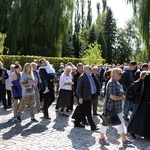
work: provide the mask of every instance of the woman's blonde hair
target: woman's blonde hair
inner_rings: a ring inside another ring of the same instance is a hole
[[[31,78],[34,80],[33,68],[32,67],[31,63],[25,63],[24,67],[23,68],[23,73],[27,73],[30,74]],[[27,71],[27,67],[29,67],[30,65],[31,68],[29,72]]]
[[[140,74],[140,78],[144,79],[147,74],[148,76],[148,71],[142,71]]]
[[[64,73],[69,72],[71,73],[72,69],[72,67],[70,66],[66,66],[64,72]]]

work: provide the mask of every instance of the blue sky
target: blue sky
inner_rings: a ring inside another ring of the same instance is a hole
[[[125,23],[125,21],[126,21],[131,18],[132,18],[133,14],[133,11],[132,6],[126,3],[126,0],[107,0],[107,4],[110,8],[111,7],[112,10],[115,18],[117,22],[117,26],[120,27],[124,27]],[[96,19],[97,14],[96,3],[99,2],[102,4],[102,0],[92,0],[92,6],[93,14],[93,18]]]

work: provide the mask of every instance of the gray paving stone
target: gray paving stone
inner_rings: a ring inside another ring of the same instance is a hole
[[[57,114],[55,111],[55,107],[54,105],[49,108],[49,113],[52,120],[46,120],[42,118],[43,114],[38,112],[35,116],[38,121],[40,122],[36,123],[31,123],[29,113],[28,107],[24,112],[21,117],[23,121],[21,123],[17,122],[12,122],[11,117],[12,119],[12,109],[4,111],[0,104],[0,150],[100,150],[98,149],[107,150],[150,150],[150,141],[139,138],[135,140],[134,145],[130,147],[126,147],[122,146],[121,140],[115,128],[108,129],[108,138],[110,142],[110,146],[101,146],[98,141],[99,141],[100,132],[94,132],[90,131],[90,126],[88,126],[84,129],[79,128],[75,128],[73,123],[71,117],[67,118],[59,116]],[[100,122],[101,122],[100,118],[94,116],[94,120],[100,127]],[[131,137],[128,135],[129,139]],[[71,116],[71,111],[70,114]]]

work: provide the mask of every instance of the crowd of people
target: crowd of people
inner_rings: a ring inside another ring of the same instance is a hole
[[[5,110],[12,108],[13,112],[12,120],[21,121],[21,115],[25,108],[29,106],[31,121],[34,122],[39,122],[35,117],[35,112],[42,112],[44,119],[50,119],[48,110],[50,106],[55,100],[55,95],[59,94],[56,103],[56,110],[59,116],[66,117],[71,117],[74,119],[74,127],[78,127],[83,128],[89,124],[92,131],[100,130],[100,144],[105,145],[110,145],[106,136],[106,133],[108,126],[104,123],[104,119],[102,125],[99,129],[93,120],[93,115],[100,116],[97,109],[98,108],[99,96],[104,97],[103,108],[103,114],[105,115],[109,111],[115,109],[120,120],[120,124],[115,125],[122,139],[124,145],[132,144],[133,141],[129,140],[126,136],[126,132],[129,132],[133,138],[136,138],[136,134],[146,138],[150,138],[150,132],[149,128],[150,124],[150,94],[149,90],[150,82],[150,67],[148,63],[138,64],[134,61],[133,61],[128,64],[124,63],[123,65],[118,64],[116,65],[108,65],[108,64],[96,66],[84,65],[80,62],[76,66],[70,62],[66,64],[60,63],[59,67],[55,69],[53,67],[46,59],[43,58],[38,61],[36,60],[30,63],[25,63],[23,67],[17,62],[11,64],[9,69],[4,68],[4,63],[0,62],[0,103],[1,101],[4,109]],[[127,99],[127,91],[132,84],[134,84],[134,96],[133,100]],[[69,116],[68,111],[73,111],[74,99],[76,99],[77,105],[72,115],[73,116]],[[125,123],[126,121],[128,125],[126,130]],[[102,93],[103,88],[104,92]]]

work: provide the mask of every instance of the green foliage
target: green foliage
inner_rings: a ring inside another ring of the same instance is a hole
[[[107,55],[106,59],[109,64],[110,62],[110,64],[114,62],[115,58],[114,60],[114,56],[118,53],[115,52],[116,48],[115,50],[116,37],[117,29],[116,24],[116,20],[114,18],[113,13],[111,9],[112,8],[109,8],[106,16],[106,19],[104,27],[104,35],[106,43],[107,49]]]
[[[4,40],[6,36],[5,34],[1,34],[0,32],[0,54],[4,53],[3,52],[3,46]]]
[[[97,45],[97,42],[96,42],[89,44],[88,48],[84,53],[83,57],[81,58],[83,58],[83,62],[86,64],[93,65],[98,65],[105,62],[105,61],[101,56],[101,47],[98,43]]]
[[[62,44],[62,40],[64,36],[64,35],[68,29],[68,26],[72,16],[73,8],[73,0],[61,0],[57,1],[51,0],[15,0],[17,1],[13,1],[13,5],[11,13],[9,15],[9,25],[7,33],[7,37],[4,44],[8,49],[7,54],[16,54],[31,55],[54,56],[61,56]]]
[[[86,23],[86,28],[87,28],[91,27],[92,23],[92,11],[91,4],[91,0],[88,0],[88,11]]]
[[[98,44],[102,45],[101,46],[102,52],[102,58],[106,59],[107,55],[107,48],[106,43],[103,32],[101,31],[100,30],[98,37],[98,41],[97,39]]]
[[[89,34],[89,40],[88,38],[89,44],[91,43],[93,43],[97,40],[97,36],[95,30],[95,26],[93,24]]]
[[[38,60],[42,58],[41,56],[21,56],[17,55],[19,56],[13,55],[12,56],[6,55],[0,55],[0,61],[2,61],[3,62],[5,67],[8,68],[9,68],[10,64],[14,64],[17,60],[21,65],[22,67],[25,63],[30,62],[28,63],[33,62],[34,59],[37,59]],[[52,64],[53,64],[56,69],[59,65],[61,61],[62,62],[65,64],[69,62],[71,62],[75,65],[80,62],[83,62],[82,59],[73,58],[61,57],[43,57],[47,60]]]
[[[143,38],[143,40],[145,43],[145,47],[144,51],[145,51],[147,52],[143,52],[143,56],[147,56],[145,58],[149,57],[148,58],[150,59],[150,1],[148,0],[125,0],[133,4],[135,14],[137,15],[138,19],[140,25],[139,26],[141,34]],[[146,54],[148,55],[145,55]]]

